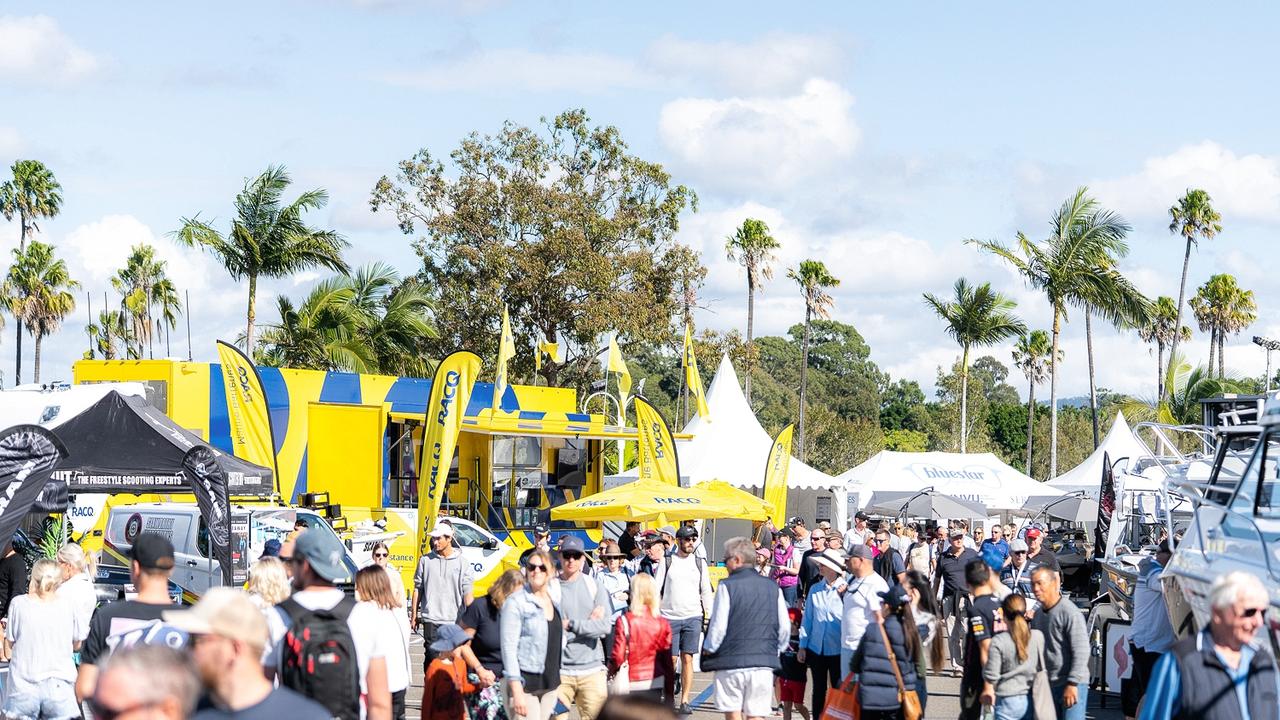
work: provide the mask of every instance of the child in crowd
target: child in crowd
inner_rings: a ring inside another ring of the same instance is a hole
[[[436,654],[426,671],[421,708],[423,720],[466,720],[467,716],[464,697],[479,690],[473,680],[468,677],[468,668],[459,649],[471,639],[459,625],[453,623],[439,627],[437,639],[428,649]]]
[[[791,638],[787,648],[780,656],[781,669],[778,673],[778,691],[783,713],[783,720],[791,720],[793,711],[798,711],[803,720],[810,720],[810,714],[804,703],[806,683],[806,666],[798,660],[799,639],[802,617],[800,608],[789,608],[788,613],[791,624]]]

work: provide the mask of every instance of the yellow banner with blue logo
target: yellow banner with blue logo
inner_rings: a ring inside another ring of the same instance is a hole
[[[669,427],[654,407],[642,398],[637,397],[633,400],[637,423],[639,459],[638,472],[640,480],[654,480],[678,486],[680,474],[675,444]]]
[[[764,501],[772,505],[771,519],[775,528],[783,528],[786,520],[787,488],[787,478],[791,456],[794,425],[788,425],[778,434],[771,447],[766,465],[764,481]]]
[[[276,459],[274,433],[269,409],[260,375],[252,362],[241,350],[219,339],[217,346],[220,365],[223,375],[233,452],[235,456],[272,470],[275,476],[276,488],[278,492],[281,481]]]
[[[501,331],[501,335],[496,365],[492,408],[496,410],[501,408],[502,397],[505,393],[508,383],[508,365],[515,352],[515,346],[510,324],[508,310],[504,304]]]
[[[693,343],[692,330],[690,325],[686,325],[683,355],[683,362],[686,384],[694,400],[697,414],[705,420],[709,419],[709,409],[706,401],[705,394],[698,368]]]
[[[454,352],[439,363],[433,379],[425,415],[425,430],[419,468],[418,506],[420,522],[419,541],[421,554],[428,553],[428,533],[434,527],[446,489],[448,477],[464,416],[482,361],[474,352]]]

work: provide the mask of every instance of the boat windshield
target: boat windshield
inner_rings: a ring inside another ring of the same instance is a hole
[[[1254,449],[1230,504],[1230,511],[1223,519],[1223,529],[1228,534],[1236,537],[1261,534],[1264,541],[1270,543],[1280,539],[1280,428],[1275,431],[1268,430]]]

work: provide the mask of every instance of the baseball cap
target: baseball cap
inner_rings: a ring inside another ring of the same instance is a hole
[[[583,540],[579,536],[571,534],[565,534],[560,537],[559,546],[559,551],[561,554],[574,552],[581,553],[585,553],[585,548]]]
[[[790,525],[796,525],[803,526],[805,523],[803,519],[798,516],[796,516],[791,518],[786,522]]]
[[[874,555],[873,554],[872,548],[865,544],[855,544],[850,549],[846,559],[857,557],[863,559],[872,559]]]
[[[870,519],[870,517],[867,513],[862,511],[858,511],[855,515],[856,520],[866,521]]]
[[[899,584],[895,584],[886,591],[877,594],[885,603],[894,608],[900,607],[909,604],[910,597],[906,590]]]
[[[958,539],[963,538],[967,535],[964,531],[958,528],[954,528],[949,532],[948,537],[951,539]]]
[[[1009,543],[1011,553],[1022,552],[1027,552],[1029,549],[1027,543],[1020,539],[1012,539]]]
[[[316,573],[326,581],[334,583],[351,581],[350,574],[342,562],[345,554],[345,549],[335,535],[317,530],[308,530],[300,533],[295,540],[293,556],[305,559]]]
[[[534,526],[533,531],[536,536],[545,536],[550,534],[550,530],[546,525],[542,524],[538,524]]]
[[[666,525],[658,529],[658,533],[672,536],[676,536],[676,528],[670,525]]]
[[[434,538],[437,537],[452,537],[454,534],[454,529],[452,523],[447,520],[438,520],[429,535]]]
[[[827,521],[823,521],[818,523],[817,528],[822,530],[827,531],[831,529],[831,523]]]
[[[768,557],[772,557],[772,551],[765,547],[761,547],[756,550],[757,556]]]
[[[270,636],[265,617],[244,591],[229,587],[214,587],[209,589],[193,608],[181,610],[167,610],[162,613],[164,621],[174,627],[193,635],[214,635],[244,642],[259,650],[265,646]]]
[[[274,538],[267,540],[264,544],[263,551],[261,557],[279,557],[281,553],[282,544],[280,540]]]
[[[677,539],[698,538],[698,532],[696,528],[689,526],[680,527],[675,534]]]
[[[1026,530],[1025,535],[1026,540],[1032,540],[1040,537],[1042,533],[1038,528],[1033,527]]]
[[[144,569],[170,570],[174,568],[174,548],[171,542],[163,536],[156,533],[144,532],[135,537],[130,552],[130,559],[137,562]]]
[[[796,538],[796,534],[794,530],[790,527],[785,527],[776,534],[778,536],[785,536],[793,540]]]
[[[437,639],[429,646],[432,651],[437,652],[444,652],[452,650],[467,642],[471,639],[461,627],[455,623],[449,623],[438,628],[437,633]]]

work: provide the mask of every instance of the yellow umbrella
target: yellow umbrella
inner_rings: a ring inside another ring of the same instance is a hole
[[[553,508],[551,514],[552,520],[601,521],[619,520],[673,522],[689,519],[715,519],[726,518],[763,519],[771,510],[771,506],[749,494],[718,481],[710,481],[691,488],[683,488],[660,482],[638,480],[633,482]]]

